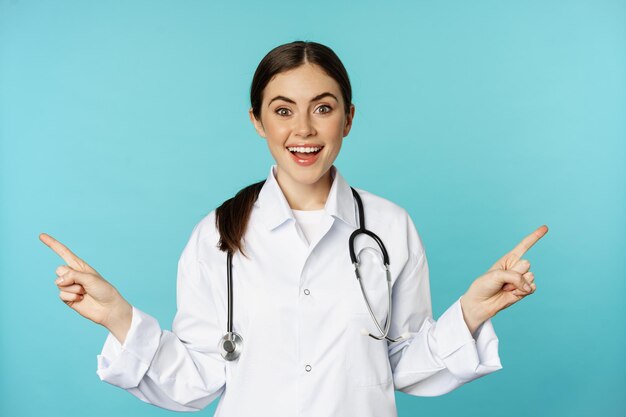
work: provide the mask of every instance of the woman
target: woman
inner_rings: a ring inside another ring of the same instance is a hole
[[[297,41],[274,48],[261,61],[252,81],[250,118],[259,135],[264,137],[277,164],[271,167],[267,180],[251,185],[207,215],[195,227],[178,263],[177,311],[171,331],[163,330],[154,318],[131,305],[89,265],[47,234],[39,237],[69,264],[57,269],[60,298],[78,313],[110,330],[97,364],[100,379],[125,389],[142,400],[169,410],[199,411],[221,395],[216,416],[395,416],[394,389],[418,396],[440,395],[501,368],[496,337],[490,319],[498,312],[536,291],[529,262],[520,258],[548,229],[543,225],[483,274],[436,322],[432,318],[428,266],[422,242],[408,212],[392,202],[357,188],[353,191],[333,164],[351,127],[355,111],[347,71],[332,50],[318,43]],[[232,253],[233,327],[243,340],[233,360],[222,341],[228,325],[227,253]],[[350,237],[363,224],[383,241],[389,258],[387,270],[382,264],[382,251],[374,239],[360,233],[353,242],[359,263],[361,282],[354,279],[355,270],[348,248]],[[361,292],[362,284],[378,324],[374,323]],[[392,289],[390,321],[388,317],[388,284]],[[357,207],[360,199],[364,210],[362,216]]]

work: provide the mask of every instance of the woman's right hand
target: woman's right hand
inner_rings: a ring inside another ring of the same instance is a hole
[[[58,277],[55,282],[60,290],[59,296],[64,303],[84,317],[111,330],[122,344],[132,318],[132,307],[111,284],[104,279],[97,271],[77,256],[65,246],[48,234],[43,233],[38,236],[42,242],[48,246],[68,264],[57,267],[56,272]]]

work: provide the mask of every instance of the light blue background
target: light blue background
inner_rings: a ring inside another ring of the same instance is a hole
[[[38,240],[40,231],[52,234],[89,262],[133,304],[156,317],[169,330],[175,311],[176,262],[195,223],[246,184],[265,178],[273,159],[247,118],[249,86],[258,61],[274,46],[298,39],[318,41],[332,47],[346,65],[353,84],[356,119],[336,164],[352,185],[372,191],[405,207],[415,220],[429,255],[434,314],[437,318],[482,272],[526,235],[545,222],[551,230],[528,254],[539,287],[536,293],[492,319],[499,338],[503,369],[441,397],[419,398],[397,393],[399,416],[479,415],[484,416],[622,416],[625,409],[625,307],[626,7],[623,1],[525,1],[315,2],[0,1],[0,415],[9,416],[113,415],[155,416],[173,413],[144,403],[124,391],[100,381],[94,370],[107,331],[81,317],[59,301],[53,270],[64,262]],[[201,413],[211,416],[217,402]]]

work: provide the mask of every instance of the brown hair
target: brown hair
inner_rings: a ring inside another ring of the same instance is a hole
[[[338,57],[330,48],[319,43],[308,41],[296,41],[273,48],[260,62],[254,74],[250,90],[250,102],[255,119],[260,120],[264,89],[275,75],[298,67],[307,63],[318,65],[331,77],[338,83],[343,98],[345,115],[348,115],[352,101],[352,91],[347,71]],[[220,250],[234,253],[239,250],[246,257],[243,248],[242,239],[245,233],[252,208],[265,181],[263,180],[243,188],[233,197],[227,200],[216,209],[216,226],[221,234],[218,246]]]

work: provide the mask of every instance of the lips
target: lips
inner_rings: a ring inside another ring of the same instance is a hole
[[[294,146],[301,148],[322,148],[315,152],[294,152],[287,150],[291,155],[292,159],[300,166],[309,166],[313,164],[317,161],[319,155],[323,149],[323,146],[319,145],[308,145],[306,146]]]

